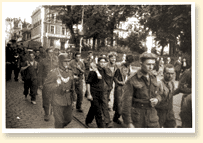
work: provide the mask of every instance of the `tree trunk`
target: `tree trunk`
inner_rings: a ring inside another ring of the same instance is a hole
[[[71,25],[66,25],[69,30],[70,30],[71,36],[71,41],[73,45],[74,43],[76,47],[77,45],[77,43],[75,35],[73,28],[73,27],[72,23]]]
[[[113,46],[113,42],[114,40],[113,35],[114,37],[113,33],[113,29],[111,32],[111,46]]]
[[[101,47],[105,47],[105,38],[101,38]]]
[[[163,56],[164,46],[162,46],[161,55],[162,56]]]
[[[95,50],[95,44],[96,36],[93,36],[93,50]]]

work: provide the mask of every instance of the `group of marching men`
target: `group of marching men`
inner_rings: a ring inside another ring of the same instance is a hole
[[[55,128],[63,128],[71,122],[74,108],[79,112],[83,112],[82,106],[83,100],[83,82],[85,79],[86,87],[85,97],[90,101],[91,105],[85,119],[85,124],[90,127],[92,127],[92,123],[95,118],[98,128],[113,128],[113,123],[122,124],[129,128],[176,128],[176,121],[173,109],[173,96],[179,93],[183,93],[180,116],[182,121],[182,127],[192,128],[192,122],[191,89],[191,68],[185,70],[180,78],[178,87],[175,88],[174,78],[173,78],[177,68],[170,64],[164,64],[163,77],[160,81],[154,73],[154,72],[157,61],[157,57],[152,53],[145,52],[139,56],[141,68],[136,72],[132,71],[131,65],[134,60],[133,55],[127,55],[124,61],[120,65],[116,64],[117,53],[113,52],[109,53],[108,56],[100,55],[95,63],[92,51],[88,52],[88,56],[85,60],[81,60],[81,53],[77,52],[73,54],[70,49],[62,51],[53,48],[49,48],[44,52],[42,47],[35,51],[26,48],[21,45],[16,46],[12,46],[8,44],[6,48],[6,77],[7,81],[11,79],[12,70],[14,69],[15,81],[18,81],[18,74],[21,73],[22,80],[24,81],[24,93],[26,99],[29,94],[31,97],[31,103],[36,105],[36,97],[38,88],[42,90],[43,107],[45,112],[44,120],[49,122],[52,111],[55,121]],[[110,93],[113,88],[113,83],[115,83],[114,90],[114,97],[113,110],[115,111],[113,119],[111,120],[109,112],[109,105]],[[12,60],[11,55],[18,57]]]

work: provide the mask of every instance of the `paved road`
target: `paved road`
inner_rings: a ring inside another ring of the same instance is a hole
[[[54,128],[54,119],[52,115],[50,122],[45,122],[43,118],[44,116],[44,112],[42,106],[42,101],[41,90],[38,90],[37,101],[36,99],[37,104],[33,106],[30,102],[30,96],[26,101],[23,94],[23,83],[19,82],[15,82],[12,78],[12,81],[6,82],[6,96],[5,94],[6,100],[6,128]],[[175,116],[177,120],[177,125],[181,125],[179,114],[180,110],[180,103],[182,95],[181,94],[174,97],[174,104],[173,109],[174,107]],[[86,115],[88,111],[90,105],[89,101],[87,101],[85,97],[84,100],[83,105],[84,113],[79,113],[74,110],[74,114],[78,119],[84,123]],[[73,120],[72,121],[66,128],[84,128],[77,122]],[[121,128],[124,127],[116,124],[115,124],[114,125],[115,128]],[[114,112],[110,111],[111,118],[112,120]],[[96,129],[96,124],[94,119],[93,125]]]

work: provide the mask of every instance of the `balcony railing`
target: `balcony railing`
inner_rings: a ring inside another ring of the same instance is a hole
[[[46,33],[46,37],[52,37],[59,38],[63,38],[70,39],[71,36],[69,35],[64,35],[58,34]]]

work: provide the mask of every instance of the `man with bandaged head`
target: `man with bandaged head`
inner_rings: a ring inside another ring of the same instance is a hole
[[[71,122],[72,118],[72,110],[76,103],[76,97],[74,79],[74,74],[71,69],[69,65],[71,59],[67,53],[61,53],[59,56],[59,67],[55,69],[50,72],[45,80],[44,87],[44,88],[49,89],[48,92],[49,97],[51,101],[51,104],[53,108],[53,110],[55,121],[55,128],[63,128],[69,124]]]

